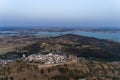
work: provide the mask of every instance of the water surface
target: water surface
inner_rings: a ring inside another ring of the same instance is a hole
[[[12,31],[0,31],[0,37],[5,36],[13,36],[22,35],[20,34],[25,35],[29,35],[42,36],[50,37],[53,36],[58,36],[66,34],[72,34],[70,33],[75,34],[85,36],[98,38],[101,39],[106,39],[120,42],[120,32],[92,32],[82,31],[68,32],[34,32],[30,33],[32,32],[23,33]]]
[[[75,34],[85,36],[98,38],[101,39],[106,39],[120,42],[120,32],[113,32],[115,33],[111,32],[90,32],[82,31],[78,31],[76,32],[38,32],[34,35],[38,35],[51,36],[57,36],[62,35],[71,33],[70,34],[73,33],[71,34]]]

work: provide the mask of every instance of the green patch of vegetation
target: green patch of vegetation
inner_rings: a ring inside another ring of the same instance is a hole
[[[66,74],[68,72],[68,68],[58,68],[58,71],[63,74]]]
[[[51,78],[51,79],[58,80],[69,80],[69,77],[61,75],[56,75],[52,77]]]

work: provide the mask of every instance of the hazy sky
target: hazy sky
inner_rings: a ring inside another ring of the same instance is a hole
[[[100,26],[105,27],[105,26],[110,27],[114,26],[119,27],[120,23],[120,0],[0,0],[0,26],[96,26],[96,27]]]

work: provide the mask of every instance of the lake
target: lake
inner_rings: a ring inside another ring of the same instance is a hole
[[[51,36],[58,36],[66,34],[72,34],[70,33],[75,34],[85,36],[98,38],[101,39],[106,39],[120,42],[120,32],[92,32],[82,31],[68,32],[34,32],[30,33],[28,32],[24,34],[20,33],[21,32],[7,31],[0,31],[0,37],[5,36],[16,36],[21,34],[24,35],[29,35],[42,36],[50,37]]]
[[[73,34],[75,34],[85,36],[98,38],[101,39],[106,39],[120,42],[120,32],[91,32],[81,31],[78,31],[74,32],[39,32],[34,35],[39,35],[52,36],[57,36],[62,35],[71,33],[70,34],[72,33]]]
[[[0,31],[0,37],[7,36],[14,36],[19,35],[19,32],[11,31]]]

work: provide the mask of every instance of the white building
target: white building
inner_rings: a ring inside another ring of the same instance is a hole
[[[39,55],[35,54],[31,55],[24,59],[30,62],[37,62],[35,61],[39,62],[38,61],[45,63],[43,64],[50,64],[61,63],[66,62],[66,58],[68,57],[61,55],[54,55],[51,53],[47,55]]]

